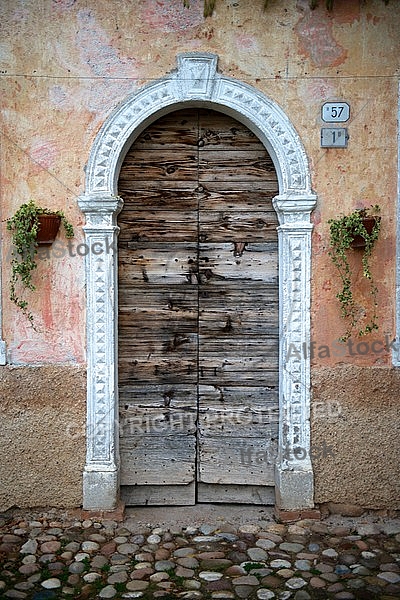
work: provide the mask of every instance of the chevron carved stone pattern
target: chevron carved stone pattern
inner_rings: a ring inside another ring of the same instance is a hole
[[[290,122],[278,105],[251,86],[223,76],[216,71],[217,59],[215,55],[200,55],[188,53],[178,56],[178,70],[164,79],[149,85],[127,99],[104,125],[100,132],[88,165],[86,186],[88,191],[115,193],[115,181],[110,177],[115,170],[127,140],[131,139],[139,124],[152,122],[151,116],[180,102],[193,102],[200,101],[234,109],[238,116],[245,115],[254,123],[259,136],[273,152],[279,162],[283,186],[281,193],[305,191],[310,192],[310,182],[306,156],[299,138]]]
[[[110,461],[110,450],[108,440],[107,426],[108,417],[110,413],[110,408],[107,401],[107,385],[106,376],[108,372],[107,366],[106,343],[106,290],[105,261],[103,255],[94,257],[93,264],[95,283],[94,309],[96,317],[94,324],[94,352],[96,359],[95,392],[96,404],[96,409],[93,421],[93,455],[92,460],[98,461]]]

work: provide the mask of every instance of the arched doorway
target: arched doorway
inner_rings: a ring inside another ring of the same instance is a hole
[[[178,55],[178,70],[169,76],[154,82],[131,96],[114,111],[96,136],[86,171],[86,191],[77,201],[86,218],[85,233],[87,246],[92,249],[86,257],[88,383],[87,388],[87,453],[83,479],[83,504],[85,509],[114,509],[119,497],[120,480],[117,351],[117,216],[124,203],[118,196],[118,178],[122,162],[133,142],[152,122],[171,111],[185,107],[208,108],[220,111],[237,119],[251,130],[267,149],[275,165],[279,182],[279,193],[272,201],[278,216],[279,288],[279,434],[275,476],[276,503],[281,510],[295,510],[314,506],[313,473],[310,452],[310,357],[289,350],[306,347],[310,342],[310,326],[311,214],[317,198],[312,192],[307,158],[300,139],[288,118],[276,103],[251,86],[216,73],[217,58],[214,54],[193,54]]]
[[[139,136],[128,151],[120,171],[118,190],[125,203],[118,220],[119,293],[119,373],[120,443],[122,499],[128,504],[192,504],[196,502],[232,502],[274,504],[274,469],[277,456],[278,428],[278,220],[271,201],[278,193],[278,181],[273,162],[262,144],[249,129],[231,117],[209,109],[189,108],[170,113],[156,121]]]

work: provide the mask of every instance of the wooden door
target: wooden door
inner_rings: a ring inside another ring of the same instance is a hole
[[[152,124],[132,145],[122,166],[119,182],[119,192],[125,202],[119,221],[119,375],[121,480],[123,499],[129,504],[192,504],[198,502],[272,503],[277,439],[278,405],[278,288],[276,216],[270,199],[278,193],[276,173],[271,159],[262,144],[246,127],[226,115],[204,109],[188,109],[171,113]]]

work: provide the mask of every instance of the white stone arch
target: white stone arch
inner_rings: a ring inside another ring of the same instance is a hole
[[[310,366],[308,354],[303,351],[310,343],[310,293],[311,231],[310,214],[316,203],[316,197],[312,192],[307,158],[301,141],[289,119],[276,103],[251,86],[217,73],[217,55],[190,53],[178,55],[178,68],[170,75],[152,83],[130,96],[111,115],[98,133],[91,152],[86,173],[86,191],[79,199],[79,206],[86,216],[85,235],[90,250],[86,257],[88,378],[87,385],[87,455],[83,478],[83,504],[86,509],[113,509],[118,501],[119,481],[117,363],[117,216],[124,202],[117,195],[117,183],[121,164],[128,149],[136,137],[152,122],[164,114],[186,106],[206,106],[230,115],[248,126],[264,144],[273,159],[279,180],[279,194],[273,201],[279,220],[278,235],[279,245],[280,359],[279,406],[280,410],[279,447],[276,469],[276,490],[277,504],[282,511],[313,507],[313,474],[310,456]]]

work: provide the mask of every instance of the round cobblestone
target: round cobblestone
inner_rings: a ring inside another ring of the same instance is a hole
[[[130,518],[121,524],[108,520],[74,521],[61,516],[57,518],[19,518],[8,526],[6,518],[0,526],[1,573],[0,596],[5,598],[50,599],[79,597],[86,600],[98,598],[158,598],[162,597],[228,599],[246,598],[254,600],[310,600],[315,597],[328,597],[332,600],[348,600],[359,597],[379,599],[400,597],[400,523],[392,519],[386,529],[383,521],[354,523],[335,521],[304,521],[287,525],[266,521],[258,523],[245,523],[236,527],[229,523],[207,523],[196,526],[166,528],[155,525],[143,525]],[[354,535],[354,531],[365,533],[366,537]],[[66,572],[65,580],[60,576]]]

